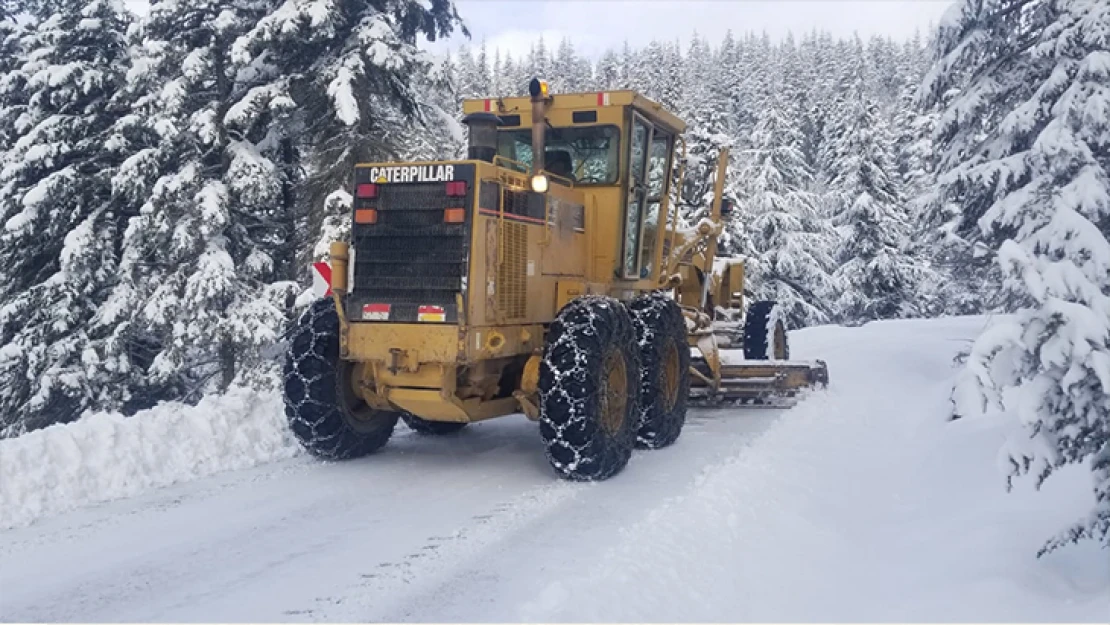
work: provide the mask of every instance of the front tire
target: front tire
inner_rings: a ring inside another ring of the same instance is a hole
[[[549,463],[562,478],[577,481],[601,481],[616,475],[627,465],[635,446],[639,417],[640,360],[632,318],[626,307],[616,299],[600,296],[587,296],[572,301],[560,311],[548,330],[539,379],[540,411],[540,430]]]
[[[293,433],[304,448],[317,457],[330,460],[343,460],[367,455],[383,447],[390,438],[400,415],[396,412],[375,410],[356,394],[352,385],[353,364],[339,358],[339,321],[334,302],[331,298],[315,300],[300,318],[291,338],[291,344],[284,367],[284,395],[285,413]]]
[[[647,449],[660,449],[673,444],[679,437],[685,422],[690,382],[690,350],[688,346],[685,319],[677,303],[660,292],[654,292],[637,298],[631,302],[630,307],[635,323],[636,336],[642,364],[640,425],[637,434],[637,447]]]
[[[446,422],[426,420],[407,413],[402,415],[401,418],[409,429],[413,430],[417,434],[433,436],[451,434],[459,431],[468,425],[468,423],[462,422]]]
[[[743,345],[745,358],[749,360],[788,360],[790,356],[784,315],[781,307],[775,301],[756,301],[749,306],[744,324]]]

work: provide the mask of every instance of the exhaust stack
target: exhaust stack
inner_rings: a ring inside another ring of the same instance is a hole
[[[480,160],[492,163],[497,152],[497,127],[503,123],[496,114],[485,112],[468,114],[462,121],[468,126],[468,143],[467,158],[473,160]]]
[[[532,190],[538,193],[546,193],[548,186],[548,180],[544,173],[545,167],[545,142],[546,120],[545,105],[548,92],[548,86],[546,82],[534,77],[529,86],[532,108]]]

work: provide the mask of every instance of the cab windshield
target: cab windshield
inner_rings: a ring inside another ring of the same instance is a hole
[[[619,148],[620,130],[615,126],[590,126],[571,128],[547,128],[545,142],[545,169],[556,175],[571,179],[575,185],[615,184],[619,177]],[[530,169],[532,162],[531,128],[498,131],[498,155],[521,163]]]

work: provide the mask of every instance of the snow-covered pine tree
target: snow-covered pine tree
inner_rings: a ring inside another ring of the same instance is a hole
[[[751,134],[761,112],[768,106],[775,87],[782,85],[774,80],[775,72],[775,51],[768,34],[764,32],[759,36],[749,32],[745,37],[743,43],[741,57],[743,67],[739,69],[741,76],[742,115],[737,126],[738,138],[742,145],[751,145],[744,139]]]
[[[531,50],[529,56],[524,65],[528,70],[526,74],[530,77],[542,77],[548,80],[551,79],[550,73],[552,68],[552,61],[548,51],[544,38],[541,36]],[[523,93],[528,91],[526,83],[522,88]]]
[[[935,110],[926,110],[919,107],[915,97],[916,87],[907,85],[903,89],[900,97],[901,105],[894,117],[893,131],[896,135],[894,141],[894,154],[897,172],[908,198],[918,197],[932,185],[935,172],[935,162],[932,139],[937,117]]]
[[[620,57],[620,64],[619,81],[620,88],[625,89],[632,88],[637,61],[637,57],[626,38],[623,42]]]
[[[492,62],[490,80],[490,93],[494,95],[499,95],[504,93],[503,82],[504,78],[502,60],[499,48],[495,48]]]
[[[55,423],[71,421],[102,399],[102,374],[93,346],[99,338],[91,323],[115,276],[118,219],[112,196],[111,178],[121,158],[110,138],[110,129],[122,110],[113,97],[123,83],[128,61],[125,34],[130,14],[115,0],[85,0],[32,6],[33,28],[23,30],[16,48],[26,51],[10,85],[21,85],[23,106],[8,150],[0,155],[0,210],[4,220],[0,240],[0,370],[0,437],[13,436]]]
[[[714,87],[718,90],[726,105],[726,118],[727,130],[732,137],[737,137],[737,130],[742,113],[747,105],[742,89],[744,68],[741,63],[741,51],[740,46],[729,29],[725,35],[716,53],[716,61],[717,81]]]
[[[452,79],[455,74],[450,57],[435,58],[426,71],[412,79],[423,121],[419,123],[415,122],[402,126],[402,134],[399,149],[400,159],[407,161],[466,158],[466,131],[462,122],[462,100]],[[318,242],[326,248],[327,242]],[[321,257],[327,252],[323,248]]]
[[[684,59],[672,59],[668,62],[681,63],[678,74],[681,78],[674,91],[686,94],[674,109],[687,123],[685,161],[679,152],[677,168],[685,166],[685,178],[676,195],[681,225],[691,225],[707,215],[712,202],[716,168],[721,148],[736,149],[729,135],[729,110],[728,95],[724,90],[714,88],[714,80],[720,77],[721,68],[715,66],[715,55],[707,42],[695,33],[691,40],[689,52]],[[735,232],[725,231],[720,242],[722,254],[733,254],[750,249],[746,237],[737,237]],[[735,190],[730,183],[735,179],[734,170],[730,168],[725,183],[725,196],[735,200]],[[669,80],[665,71],[657,79],[664,90]]]
[[[660,81],[659,102],[671,110],[677,110],[684,97],[683,86],[683,61],[680,48],[677,41],[664,47],[664,64],[660,69],[659,77]]]
[[[576,76],[577,62],[573,44],[568,38],[563,37],[555,51],[550,67],[550,74],[546,77],[553,92],[558,93],[570,93],[579,91],[584,86],[580,84],[580,76]]]
[[[954,398],[958,415],[1006,414],[1014,418],[1015,434],[1009,443],[1010,479],[1032,472],[1038,487],[1059,467],[1083,463],[1093,471],[1095,503],[1089,515],[1047,542],[1040,554],[1083,539],[1094,539],[1110,546],[1110,155],[1110,5],[1101,0],[964,0],[949,10],[938,33],[937,57],[926,84],[932,102],[956,87],[960,91],[944,111],[938,129],[944,192],[962,209],[962,230],[989,245],[1008,278],[1005,287],[1028,305],[1016,309],[1012,320],[1000,321],[977,340]]]
[[[225,389],[261,361],[261,354],[276,338],[289,314],[294,284],[276,272],[296,270],[291,238],[298,232],[291,178],[297,156],[293,130],[286,123],[295,105],[282,89],[286,84],[267,63],[236,64],[230,55],[234,41],[267,14],[269,0],[244,2],[165,0],[154,3],[135,31],[140,43],[126,89],[134,111],[116,124],[117,135],[135,137],[135,149],[115,177],[117,192],[127,199],[128,222],[122,239],[118,283],[98,314],[97,323],[111,332],[101,358],[118,377],[114,385],[125,390],[129,410],[164,399],[195,400],[206,393]]]
[[[472,97],[487,97],[492,95],[491,87],[489,59],[487,49],[486,41],[483,39],[480,45],[478,53],[475,59],[475,73],[473,90],[476,95]],[[441,79],[443,73],[439,72],[437,80]]]
[[[458,58],[454,63],[456,73],[453,79],[460,98],[474,98],[480,96],[480,78],[478,72],[478,67],[469,45],[463,44],[459,49],[457,54]]]
[[[802,137],[794,121],[782,113],[784,107],[777,97],[771,97],[760,114],[752,135],[752,147],[746,153],[741,177],[744,182],[743,220],[736,223],[750,235],[756,258],[752,280],[757,299],[778,301],[784,309],[789,323],[794,327],[826,322],[832,316],[825,299],[831,294],[829,273],[833,264],[831,253],[836,243],[835,235],[818,215],[815,196],[807,190],[813,179],[801,151]]]
[[[416,125],[415,131],[429,143],[431,148],[422,159],[437,159],[465,158],[467,141],[465,126],[462,123],[461,100],[452,84],[453,69],[448,58],[444,58],[442,63],[434,63],[426,75],[422,77],[419,86],[421,90],[420,100],[425,110],[424,116],[428,123]],[[491,94],[500,93],[494,89],[491,77]]]
[[[16,18],[18,12],[23,12],[22,3],[14,0],[0,0],[0,155],[10,147],[17,137],[17,121],[22,114],[26,105],[25,74],[20,70],[26,61],[25,39],[24,35],[27,29],[33,26],[33,15],[31,24],[18,22]]]
[[[519,96],[527,95],[529,82],[534,76],[525,58],[522,58],[514,62],[511,56],[507,56],[505,67],[503,83],[503,94]]]
[[[836,63],[830,67],[836,71],[836,79],[829,89],[830,99],[825,108],[828,113],[828,117],[823,126],[823,135],[817,157],[818,171],[822,182],[827,182],[832,176],[839,161],[848,156],[842,151],[846,144],[840,140],[845,134],[850,123],[852,123],[855,103],[867,89],[865,84],[867,71],[862,43],[857,36],[852,42],[841,41],[837,43]]]
[[[622,72],[620,57],[612,50],[607,50],[598,61],[595,73],[594,87],[600,90],[607,89],[619,89],[623,87],[621,78]]]
[[[684,60],[681,74],[682,80],[682,91],[685,95],[675,111],[680,117],[686,120],[688,124],[706,126],[710,116],[717,117],[726,116],[725,102],[715,97],[723,93],[713,82],[713,78],[720,76],[715,71],[715,59],[709,44],[695,32],[692,36],[690,46]],[[719,132],[727,129],[727,116],[724,124],[719,122],[713,130]]]
[[[837,159],[833,162],[830,183],[831,204],[834,211],[834,223],[844,232],[844,241],[838,255],[838,265],[833,277],[839,297],[835,302],[836,322],[854,324],[873,320],[916,316],[918,312],[917,288],[922,279],[920,263],[904,251],[909,227],[902,193],[893,156],[889,152],[892,138],[878,104],[863,92],[862,82],[856,82],[845,98],[841,134],[835,138]]]
[[[820,149],[825,115],[820,108],[823,103],[818,85],[826,78],[820,72],[821,60],[818,35],[815,31],[803,36],[796,55],[797,68],[786,76],[785,88],[789,91],[787,97],[795,102],[797,125],[802,137],[801,150],[807,165],[812,171],[816,171],[818,154]]]
[[[632,55],[632,64],[629,68],[629,84],[632,89],[636,89],[649,98],[660,101],[664,92],[667,58],[665,47],[654,39],[641,50],[634,51]]]
[[[402,0],[386,3],[368,0],[280,0],[235,46],[235,57],[240,66],[267,65],[288,83],[288,94],[298,113],[307,121],[303,138],[305,155],[302,163],[309,173],[297,201],[311,210],[310,219],[304,230],[309,241],[317,242],[341,232],[327,227],[328,220],[342,222],[342,214],[332,212],[345,206],[343,198],[349,188],[354,165],[359,162],[399,159],[408,131],[427,122],[413,76],[430,73],[436,65],[431,55],[417,47],[418,35],[431,40],[450,34],[456,27],[469,36],[450,0]],[[308,264],[309,250],[318,251],[321,246],[306,245],[302,264]]]
[[[954,249],[939,241],[938,231],[929,221],[929,207],[933,204],[936,193],[936,153],[933,142],[938,113],[935,107],[922,108],[915,97],[919,85],[906,85],[903,89],[902,106],[894,119],[897,170],[906,203],[907,231],[905,251],[917,261],[921,272],[917,291],[919,316],[932,317],[947,314],[964,314],[978,311],[980,298],[967,290],[968,286],[957,277],[958,272],[945,262]],[[957,249],[957,257],[962,257],[961,250]]]

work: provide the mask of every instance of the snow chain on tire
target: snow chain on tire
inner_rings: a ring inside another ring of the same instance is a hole
[[[469,424],[462,422],[446,422],[426,420],[407,413],[402,413],[401,418],[409,429],[413,430],[415,433],[423,435],[445,435],[457,432]]]
[[[308,451],[318,457],[331,460],[342,460],[366,455],[384,446],[390,438],[400,415],[396,412],[374,410],[354,394],[350,379],[351,365],[339,359],[339,322],[333,299],[316,299],[300,318],[293,332],[284,368],[284,400],[286,417],[295,436]]]
[[[679,437],[685,422],[690,383],[690,350],[688,346],[685,319],[677,303],[660,292],[653,292],[639,297],[631,302],[630,308],[635,324],[637,343],[640,353],[642,367],[640,424],[637,435],[637,447],[649,449],[659,449],[673,444]]]
[[[782,348],[784,360],[789,359],[789,346],[786,335],[785,319],[781,308],[775,301],[758,301],[752,303],[749,307],[745,318],[743,340],[744,357],[749,360],[764,360],[773,359],[777,348],[776,339],[776,326],[782,326]]]
[[[578,481],[604,480],[620,472],[626,465],[634,449],[639,419],[640,360],[632,318],[627,308],[616,299],[602,296],[587,296],[572,301],[561,310],[547,333],[539,381],[540,405],[540,430],[548,460],[562,478]]]

